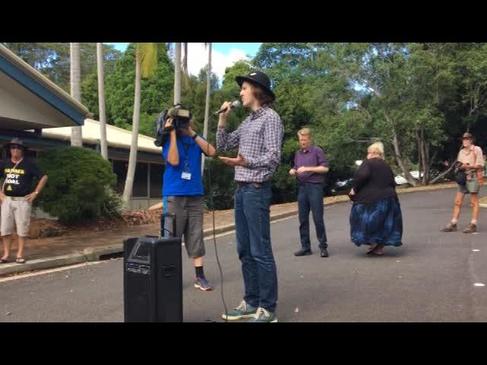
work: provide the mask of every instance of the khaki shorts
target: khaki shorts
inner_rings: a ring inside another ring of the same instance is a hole
[[[464,194],[478,194],[480,190],[480,185],[478,181],[477,177],[473,176],[469,181],[468,179],[466,185],[458,185],[458,191]]]
[[[1,226],[0,230],[1,236],[6,236],[14,233],[14,227],[16,227],[16,232],[18,236],[25,237],[29,236],[29,229],[31,216],[32,206],[24,197],[10,197],[6,196],[1,205]]]

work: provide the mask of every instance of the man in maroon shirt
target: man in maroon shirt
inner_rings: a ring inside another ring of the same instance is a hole
[[[328,162],[322,149],[312,144],[311,131],[307,128],[303,128],[298,132],[298,136],[300,149],[295,153],[294,162],[294,167],[289,171],[289,175],[296,176],[299,185],[298,198],[298,203],[299,213],[301,249],[295,253],[295,256],[312,255],[309,229],[309,214],[311,209],[316,230],[316,234],[319,241],[320,253],[320,257],[328,257],[326,232],[323,215],[324,213],[323,194],[324,186],[324,174],[329,171]]]

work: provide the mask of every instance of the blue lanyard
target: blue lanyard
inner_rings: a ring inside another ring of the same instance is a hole
[[[186,143],[182,142],[183,144],[183,148],[185,153],[183,165],[183,168],[185,172],[189,172],[190,171],[189,156],[189,150],[191,147],[191,143]]]

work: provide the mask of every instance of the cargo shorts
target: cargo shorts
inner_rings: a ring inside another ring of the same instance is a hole
[[[30,219],[31,219],[32,203],[28,202],[25,197],[12,197],[6,196],[1,205],[0,232],[1,236],[7,236],[15,233],[15,228],[18,236],[24,237],[28,237],[29,233]]]
[[[175,214],[176,224],[176,237],[182,237],[187,251],[188,257],[193,258],[201,257],[205,255],[205,249],[203,235],[203,196],[169,196],[167,200],[168,204],[167,212]]]

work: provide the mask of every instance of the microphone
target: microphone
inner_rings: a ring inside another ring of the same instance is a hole
[[[236,100],[232,102],[230,106],[230,109],[232,109],[241,105],[241,102],[238,100]],[[221,113],[226,111],[229,108],[223,108],[214,113],[216,115],[222,114]]]

